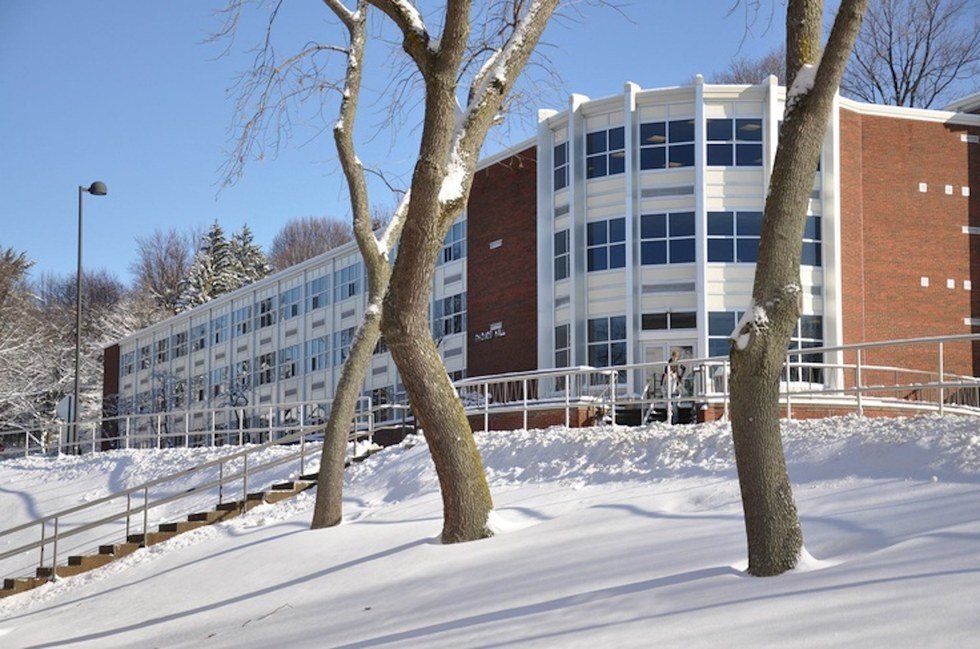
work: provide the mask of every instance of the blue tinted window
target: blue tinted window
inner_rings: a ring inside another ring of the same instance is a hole
[[[694,166],[694,146],[688,144],[677,146],[669,146],[668,166],[672,168]]]

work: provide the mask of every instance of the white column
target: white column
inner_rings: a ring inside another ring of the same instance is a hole
[[[552,130],[547,121],[558,113],[553,110],[538,110],[537,160],[537,207],[536,211],[537,255],[537,304],[538,308],[537,333],[537,348],[538,368],[549,368],[554,366],[554,265],[553,261],[554,227],[553,149],[554,139]]]
[[[695,220],[696,272],[695,285],[697,304],[698,348],[695,352],[696,357],[707,356],[708,344],[708,318],[706,280],[707,246],[706,232],[707,224],[705,195],[706,191],[705,166],[706,159],[704,93],[704,83],[702,75],[697,75],[694,88],[695,116],[695,149],[695,181],[694,185],[695,197]]]
[[[571,283],[570,300],[570,343],[573,356],[572,365],[587,363],[586,321],[587,317],[587,281],[585,259],[586,239],[585,235],[586,201],[584,118],[581,111],[581,106],[589,101],[588,97],[578,94],[571,94],[568,124],[569,185],[570,247],[570,279]]]
[[[636,111],[636,95],[640,89],[638,84],[627,81],[624,91],[624,122],[626,167],[625,176],[625,228],[627,241],[626,250],[626,286],[627,357],[626,362],[630,364],[635,363],[639,357],[638,342],[638,333],[640,329],[638,245],[639,239],[638,191],[639,165],[639,128]],[[627,377],[628,385],[634,385],[631,377]]]

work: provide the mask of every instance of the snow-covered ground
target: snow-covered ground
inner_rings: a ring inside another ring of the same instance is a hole
[[[785,423],[786,446],[810,558],[797,572],[761,580],[743,576],[744,538],[728,428],[723,425],[538,431],[480,434],[478,438],[495,496],[497,537],[455,547],[438,545],[441,504],[424,442],[419,439],[377,455],[350,471],[345,525],[315,532],[306,530],[314,496],[309,491],[282,505],[260,507],[240,519],[191,532],[95,571],[0,602],[0,646],[406,646],[451,647],[489,646],[688,647],[775,646],[976,647],[980,630],[980,423],[975,418],[849,419]],[[0,483],[7,487],[8,468],[0,464]],[[0,499],[6,511],[13,496],[5,491]],[[63,473],[53,470],[52,490]]]

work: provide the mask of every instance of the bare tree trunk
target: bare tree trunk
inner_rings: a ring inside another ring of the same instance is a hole
[[[402,247],[385,307],[382,327],[391,352],[400,372],[411,402],[414,414],[424,432],[440,483],[444,512],[443,528],[441,538],[445,544],[485,538],[491,534],[487,524],[493,505],[480,456],[464,410],[439,356],[429,328],[427,313],[428,288],[431,283],[431,272],[419,272],[435,263],[434,255],[428,254],[418,261],[407,258],[414,256],[409,251],[432,247],[432,238],[416,227],[403,233]],[[403,263],[412,271],[398,275],[397,265]],[[430,239],[427,245],[419,240]]]
[[[557,4],[557,0],[534,0],[529,3],[515,2],[512,31],[503,46],[496,49],[472,81],[462,115],[456,92],[470,32],[470,2],[463,0],[447,2],[443,32],[435,50],[416,11],[392,0],[369,0],[402,28],[405,51],[415,60],[426,83],[425,111],[419,158],[412,178],[412,197],[382,317],[382,331],[405,384],[415,416],[424,431],[440,482],[444,510],[443,543],[465,542],[489,536],[488,518],[493,506],[480,455],[463,408],[437,352],[428,323],[428,309],[435,264],[446,232],[466,206],[481,145],[515,80],[525,66]]]
[[[343,511],[342,500],[344,477],[346,446],[356,406],[372,354],[380,335],[380,309],[370,309],[366,314],[356,333],[336,387],[328,421],[324,433],[324,439],[318,475],[317,494],[311,528],[316,529],[341,524]],[[376,301],[372,295],[371,304],[380,304],[384,292]]]
[[[326,4],[341,20],[348,29],[350,40],[348,62],[340,111],[340,119],[334,127],[334,140],[348,184],[353,216],[353,229],[365,267],[369,285],[369,304],[353,340],[339,378],[325,432],[318,477],[317,496],[311,525],[313,529],[338,525],[342,519],[342,502],[345,452],[348,435],[367,368],[380,335],[381,310],[391,274],[388,253],[399,235],[409,201],[409,194],[405,195],[380,240],[375,237],[363,167],[357,157],[353,140],[353,130],[360,93],[366,37],[367,0],[359,0],[357,10],[351,13],[339,0],[325,0]]]
[[[867,6],[867,0],[842,0],[823,57],[820,53],[822,18],[822,0],[789,0],[787,11],[787,103],[766,203],[753,291],[753,301],[732,337],[732,431],[745,519],[750,575],[765,576],[780,574],[796,566],[804,543],[782,447],[779,420],[779,387],[786,351],[801,311],[800,256],[808,202],[833,101]]]

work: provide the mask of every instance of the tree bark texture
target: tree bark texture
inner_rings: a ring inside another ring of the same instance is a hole
[[[807,208],[821,149],[837,89],[867,6],[867,0],[842,0],[823,57],[820,53],[822,17],[821,0],[789,0],[787,10],[787,104],[766,201],[761,239],[753,289],[753,304],[733,336],[737,340],[731,349],[732,430],[746,529],[750,575],[765,576],[781,574],[797,565],[804,542],[783,452],[779,420],[779,387],[785,365],[787,349],[801,311],[800,258]],[[812,84],[792,90],[798,74],[811,75]]]
[[[368,4],[365,0],[359,0],[357,12],[351,12],[338,0],[326,0],[326,4],[343,22],[349,31],[350,47],[339,121],[334,129],[335,144],[348,185],[353,217],[353,230],[365,266],[369,288],[369,305],[356,332],[335,389],[329,417],[325,430],[319,470],[317,494],[311,527],[315,529],[337,525],[342,521],[342,502],[346,448],[350,428],[367,369],[380,335],[381,310],[391,274],[388,252],[398,237],[409,197],[405,196],[383,236],[380,245],[372,229],[372,222],[364,171],[356,155],[353,138],[353,130],[361,85]]]
[[[382,316],[382,331],[406,387],[414,415],[424,432],[440,483],[444,510],[442,541],[447,544],[489,537],[488,517],[493,505],[481,458],[464,409],[440,359],[428,324],[428,307],[436,261],[446,233],[466,205],[480,148],[504,101],[538,41],[557,4],[557,0],[532,0],[502,47],[494,51],[470,85],[466,106],[459,115],[457,85],[470,34],[470,1],[452,0],[446,3],[443,34],[434,49],[426,31],[413,27],[420,19],[405,15],[405,8],[389,0],[369,0],[402,27],[404,49],[418,65],[425,83],[425,107],[419,157],[413,173],[410,204]]]

